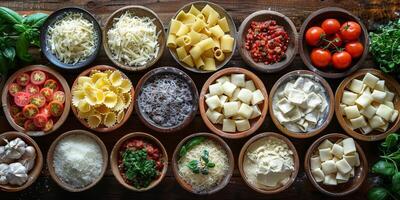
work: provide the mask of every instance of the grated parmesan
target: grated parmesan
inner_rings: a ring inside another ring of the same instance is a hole
[[[159,37],[160,32],[157,33],[156,28],[157,28],[153,22],[156,19],[151,19],[147,17],[142,17],[134,16],[134,13],[130,12],[126,12],[118,18],[114,19],[115,20],[113,26],[107,33],[108,41],[108,45],[111,51],[113,59],[132,67],[135,67],[144,65],[150,61],[155,58],[159,50],[158,35]]]

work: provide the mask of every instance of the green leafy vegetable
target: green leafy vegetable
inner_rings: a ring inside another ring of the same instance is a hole
[[[388,199],[389,195],[390,197],[388,190],[384,189],[386,188],[380,187],[376,187],[372,188],[372,189],[368,191],[368,199],[371,200],[383,200]]]
[[[201,136],[198,136],[193,138],[187,142],[181,147],[179,155],[181,156],[179,157],[181,157],[185,156],[187,152],[193,148],[193,147],[202,143],[203,141],[204,143],[205,137]]]
[[[150,184],[157,176],[156,164],[154,160],[147,159],[147,152],[144,148],[140,150],[136,150],[134,151],[130,150],[126,150],[123,154],[123,163],[125,171],[126,178],[131,181],[133,186],[139,189],[148,187]]]
[[[4,19],[7,23],[15,24],[20,23],[22,23],[23,17],[14,11],[8,8],[4,7],[0,7],[0,18]]]
[[[392,180],[392,190],[395,191],[400,192],[400,172],[397,172],[393,175]]]
[[[386,176],[392,176],[395,172],[395,165],[393,163],[385,161],[386,160],[381,160],[379,161],[373,165],[372,170],[373,173],[375,173]]]
[[[200,160],[191,160],[187,165],[187,166],[193,173],[198,174],[200,173],[204,175],[208,175],[209,171],[209,168],[214,168],[215,166],[215,164],[209,161],[209,153],[207,150],[203,150],[203,152],[201,156],[200,155]]]

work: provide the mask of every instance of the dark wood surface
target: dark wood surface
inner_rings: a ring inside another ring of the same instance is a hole
[[[41,177],[29,188],[22,192],[12,194],[0,192],[0,199],[95,199],[153,199],[157,198],[170,199],[335,199],[323,195],[312,186],[305,175],[303,167],[304,158],[307,148],[319,135],[312,138],[302,140],[290,138],[296,147],[300,157],[300,171],[296,180],[292,186],[285,191],[277,195],[264,195],[256,192],[245,185],[236,166],[230,183],[221,191],[210,196],[197,196],[187,192],[179,186],[174,177],[170,167],[166,177],[159,186],[150,191],[143,193],[134,193],[124,188],[117,182],[108,167],[106,175],[96,186],[89,190],[81,193],[68,193],[56,185],[50,178],[46,166],[43,170]],[[255,11],[263,9],[269,9],[281,12],[291,18],[298,29],[306,17],[312,12],[323,7],[334,6],[345,8],[361,18],[369,30],[373,30],[381,22],[398,17],[395,13],[400,11],[399,0],[276,0],[235,0],[231,1],[225,0],[213,1],[224,7],[232,16],[238,28],[245,17]],[[6,6],[22,12],[41,11],[51,12],[65,6],[78,6],[86,9],[93,13],[102,25],[110,14],[117,9],[127,5],[137,4],[147,6],[158,14],[166,27],[170,19],[178,9],[190,1],[148,0],[137,1],[117,0],[101,0],[97,1],[81,0],[17,1],[13,0],[1,0],[0,6]],[[140,131],[151,133],[163,143],[170,156],[180,140],[190,134],[198,132],[209,132],[199,114],[189,127],[176,133],[166,134],[156,133],[145,127],[134,113],[125,125],[119,129],[110,133],[96,133],[104,141],[110,153],[115,142],[124,135],[131,132]],[[70,116],[61,128],[55,132],[46,136],[35,138],[43,152],[47,154],[48,149],[54,139],[62,133],[74,129],[85,129],[70,111]],[[299,56],[295,57],[293,64],[283,71],[273,74],[256,73],[263,81],[269,91],[276,80],[284,74],[295,69],[306,69]],[[367,180],[358,191],[346,197],[339,199],[366,199],[366,194],[369,188],[377,181],[376,177],[370,174]],[[368,143],[364,142],[359,142],[366,153],[370,166],[378,157],[377,142]],[[236,164],[241,147],[250,137],[237,140],[225,140],[233,151]],[[154,66],[172,66],[179,67],[172,58],[168,51],[164,52],[163,58]],[[210,74],[196,74],[186,71],[196,83],[199,90]],[[262,126],[255,134],[268,131],[279,132],[273,124],[269,115]],[[334,132],[343,133],[334,116],[329,126],[320,134],[325,134]],[[84,70],[64,71],[56,69],[62,73],[71,85],[78,74]],[[226,66],[246,67],[237,52]],[[0,132],[13,130],[1,112],[0,117]],[[107,59],[103,49],[94,64],[113,64]],[[128,73],[135,85],[144,72],[138,73]],[[341,80],[341,79],[328,80],[334,92]],[[374,67],[371,57],[369,57],[362,67]],[[39,59],[36,63],[50,65],[45,59]]]

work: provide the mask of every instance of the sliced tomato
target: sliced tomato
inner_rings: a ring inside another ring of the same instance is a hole
[[[51,102],[49,101],[53,100],[53,90],[49,88],[43,88],[40,90],[40,94],[41,94],[45,97],[48,102]]]
[[[33,121],[36,127],[42,128],[45,127],[46,123],[47,125],[48,117],[42,114],[37,114],[33,119]]]
[[[25,91],[30,94],[32,95],[35,94],[39,93],[40,89],[39,86],[35,85],[30,83],[31,84],[29,84],[25,87]]]
[[[50,112],[51,115],[55,117],[58,117],[62,115],[64,107],[63,104],[57,101],[53,101],[48,104]]]
[[[49,119],[43,128],[43,131],[48,132],[46,131],[50,131],[53,127],[54,124],[52,119]]]
[[[25,121],[24,125],[25,131],[33,131],[37,130],[37,128],[34,124],[33,120],[28,120],[26,121]]]
[[[20,112],[16,114],[13,118],[15,123],[20,126],[23,127],[24,127],[24,124],[27,119],[26,118],[23,114],[24,113]]]
[[[43,87],[45,88],[49,88],[53,90],[53,92],[57,91],[59,87],[57,81],[56,81],[52,79],[47,79],[49,80],[46,80]]]
[[[21,112],[22,111],[21,108],[15,105],[11,105],[9,110],[12,117],[13,117],[17,116],[15,115]]]
[[[25,92],[17,92],[14,97],[14,102],[17,106],[22,107],[23,107],[29,103],[30,99],[30,94]]]
[[[58,91],[54,93],[53,96],[53,100],[57,101],[61,103],[64,103],[65,101],[65,93],[62,91]]]
[[[31,72],[31,82],[36,85],[41,85],[45,82],[46,78],[46,73],[42,71],[38,70]]]
[[[50,111],[48,106],[43,106],[45,107],[40,108],[39,113],[45,115],[45,116],[50,117],[51,116]]]
[[[35,117],[39,112],[39,110],[37,106],[32,104],[27,104],[29,105],[24,106],[23,111],[22,111],[25,117],[29,119],[31,119]]]
[[[20,86],[24,86],[28,85],[28,84],[30,81],[30,77],[28,73],[23,73],[19,74],[16,78],[17,85],[18,83]]]
[[[18,92],[21,92],[22,91],[22,87],[16,83],[12,83],[10,84],[8,89],[11,96],[16,96],[14,95]]]
[[[35,95],[31,95],[30,98],[30,104],[36,105],[39,108],[43,107],[46,103],[46,97],[41,94],[33,94]]]

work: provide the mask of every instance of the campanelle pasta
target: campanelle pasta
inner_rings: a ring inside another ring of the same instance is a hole
[[[221,18],[220,14],[207,4],[204,8],[200,10],[192,5],[188,12],[180,11],[175,18],[171,20],[169,34],[167,40],[167,48],[176,49],[178,59],[190,67],[195,67],[201,70],[212,71],[216,70],[217,62],[222,62],[227,58],[227,54],[232,54],[235,41],[233,37],[229,35],[230,28],[226,18],[225,17]]]

